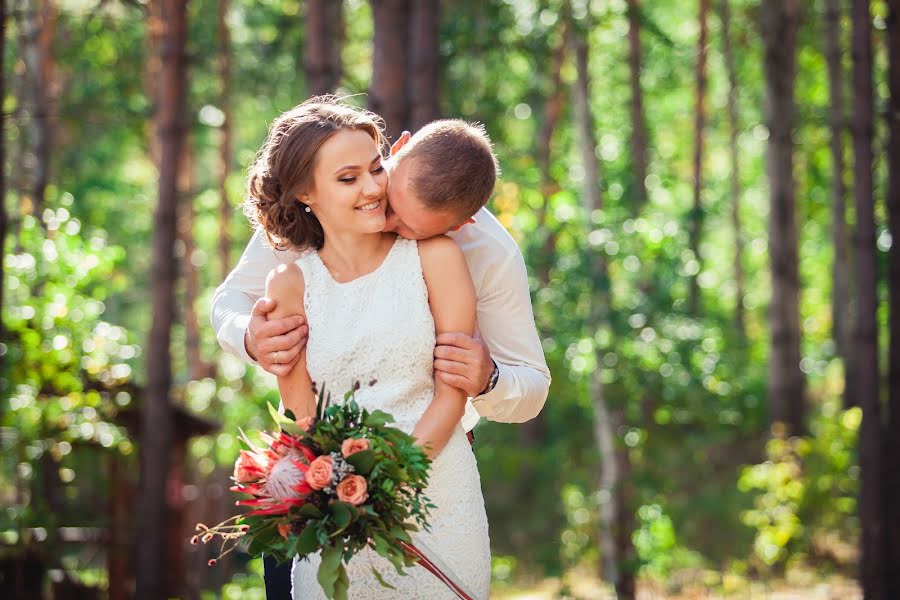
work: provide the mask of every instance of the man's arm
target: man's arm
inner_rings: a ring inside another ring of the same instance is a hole
[[[261,299],[265,291],[267,273],[280,264],[289,262],[294,254],[289,252],[277,253],[268,246],[262,233],[258,231],[253,235],[237,265],[215,292],[211,308],[211,321],[221,348],[249,362],[257,361],[266,370],[276,375],[283,375],[282,370],[290,369],[296,361],[306,335],[305,321],[300,317],[274,320],[267,320],[266,315],[276,304]],[[248,355],[248,347],[254,352],[254,356]],[[253,335],[247,338],[248,331]]]
[[[543,407],[549,391],[550,377],[534,322],[525,266],[521,253],[515,251],[492,266],[481,286],[477,309],[480,338],[457,333],[438,335],[435,357],[436,376],[446,382],[467,391],[473,397],[472,404],[480,416],[499,422],[524,422],[535,417]],[[495,363],[498,369],[497,383],[490,392],[481,394],[490,380]]]

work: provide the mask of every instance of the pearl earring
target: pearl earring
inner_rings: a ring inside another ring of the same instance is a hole
[[[311,209],[309,205],[306,205],[305,210],[306,213],[310,213],[311,211]]]

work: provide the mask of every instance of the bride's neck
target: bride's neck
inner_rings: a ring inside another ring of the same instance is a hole
[[[396,238],[396,234],[384,232],[370,234],[326,235],[323,246],[319,251],[320,258],[332,272],[352,277],[370,272],[379,265]]]

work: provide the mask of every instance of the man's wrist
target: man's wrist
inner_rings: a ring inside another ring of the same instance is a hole
[[[499,368],[495,361],[491,360],[494,366],[493,370],[484,389],[477,396],[482,396],[487,394],[491,392],[496,387],[499,377]]]

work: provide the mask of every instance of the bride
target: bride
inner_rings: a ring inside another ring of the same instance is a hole
[[[388,178],[380,159],[384,139],[379,117],[328,98],[313,98],[277,118],[250,172],[249,195],[245,211],[273,246],[308,249],[296,262],[276,268],[267,277],[266,295],[278,304],[270,319],[304,314],[309,326],[309,341],[291,372],[278,380],[283,402],[298,418],[314,414],[316,399],[312,391],[313,381],[340,396],[357,381],[376,383],[360,390],[355,398],[362,407],[385,410],[396,418],[395,425],[414,436],[434,461],[426,494],[437,508],[431,510],[430,531],[414,534],[413,541],[449,568],[478,599],[488,597],[490,580],[490,553],[487,522],[476,461],[460,422],[466,404],[466,393],[433,378],[433,356],[436,334],[454,331],[472,333],[476,325],[476,296],[462,251],[445,235],[417,242],[384,231]],[[368,548],[349,561],[348,570],[351,598],[454,598],[453,593],[423,568],[412,568],[400,577],[390,563]],[[294,599],[325,598],[316,578],[319,557],[295,561],[292,578]],[[383,587],[372,573],[374,568],[395,590]]]

